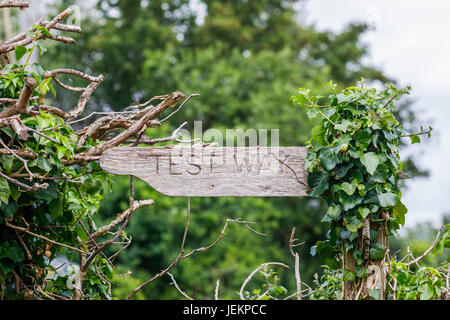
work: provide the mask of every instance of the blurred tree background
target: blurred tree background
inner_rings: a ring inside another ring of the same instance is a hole
[[[201,95],[192,100],[167,124],[151,131],[152,138],[167,136],[184,121],[188,121],[191,129],[194,120],[203,120],[203,130],[210,128],[253,128],[280,129],[280,145],[304,145],[314,124],[303,112],[292,106],[290,99],[298,87],[310,88],[317,93],[326,93],[328,81],[332,80],[341,87],[352,85],[363,76],[369,84],[378,85],[390,80],[381,71],[362,62],[368,51],[368,45],[361,42],[361,37],[369,28],[363,23],[350,24],[340,33],[319,31],[312,25],[305,25],[300,19],[296,10],[298,1],[286,0],[239,0],[229,1],[207,0],[121,0],[61,1],[51,0],[46,11],[49,15],[70,5],[78,5],[81,9],[83,35],[76,37],[77,45],[71,46],[48,43],[53,47],[42,59],[41,63],[49,69],[72,65],[91,74],[102,73],[106,78],[91,100],[86,115],[94,110],[120,110],[136,101],[177,90]],[[238,298],[237,292],[248,274],[263,262],[278,261],[294,265],[288,249],[290,230],[295,226],[300,245],[302,281],[311,284],[314,273],[319,272],[321,261],[308,252],[316,241],[324,238],[326,227],[319,222],[327,209],[322,202],[306,198],[224,198],[192,198],[190,230],[187,239],[187,250],[208,245],[216,239],[227,218],[239,218],[257,223],[253,227],[267,236],[261,236],[237,224],[230,225],[223,240],[211,249],[181,262],[172,272],[181,288],[193,297],[202,299],[213,298],[216,281],[220,278],[220,298]],[[117,274],[113,294],[119,298],[125,297],[130,290],[168,265],[178,254],[185,223],[186,198],[170,198],[156,192],[141,181],[135,183],[136,199],[155,199],[156,205],[135,211],[126,232],[133,237],[133,244],[121,253],[117,261]],[[128,208],[129,178],[115,176],[112,191],[105,196],[98,218],[99,222]],[[145,288],[137,297],[143,299],[182,299],[167,276]],[[407,130],[417,121],[410,109],[411,101],[402,101],[398,116]],[[417,239],[408,233],[405,240],[430,243],[436,231],[429,225],[427,231],[414,231],[426,236]],[[59,90],[56,99],[69,110],[76,101],[70,94]],[[292,271],[279,271],[281,281],[291,292],[295,287]],[[413,159],[404,159],[407,172],[414,176],[427,175],[413,164]],[[404,250],[405,239],[391,242],[397,250]],[[417,245],[419,252],[424,247],[423,243]]]

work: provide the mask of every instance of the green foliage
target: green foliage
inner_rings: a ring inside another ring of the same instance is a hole
[[[342,282],[343,278],[342,271],[334,270],[331,269],[326,266],[323,266],[323,275],[319,278],[317,272],[314,276],[314,282],[315,288],[309,292],[308,300],[338,300],[342,299]]]
[[[72,273],[57,273],[57,277],[50,277],[56,267],[51,265],[51,261],[57,256],[64,255],[70,262],[79,260],[79,252],[49,242],[45,238],[73,247],[78,246],[77,237],[83,244],[86,240],[86,233],[82,228],[95,229],[93,218],[98,212],[104,189],[108,186],[109,175],[102,170],[97,162],[90,162],[83,166],[78,164],[68,165],[74,154],[78,138],[71,126],[66,124],[62,118],[46,112],[41,111],[34,115],[24,114],[20,115],[21,122],[28,127],[45,133],[45,137],[33,132],[27,140],[20,140],[9,127],[0,128],[0,138],[13,149],[25,150],[34,154],[33,158],[27,161],[27,170],[20,158],[10,155],[2,155],[0,167],[3,173],[11,176],[25,184],[29,184],[33,179],[30,174],[49,185],[35,191],[27,191],[4,179],[0,178],[0,272],[1,296],[10,299],[23,298],[26,290],[16,293],[15,276],[19,277],[29,292],[37,292],[47,297],[55,296],[73,297],[74,291],[66,286]],[[44,68],[38,63],[28,64],[29,58],[36,47],[43,54],[46,50],[42,43],[35,41],[29,48],[17,47],[15,51],[16,59],[28,54],[26,61],[23,65],[8,65],[3,68],[6,73],[0,76],[0,97],[17,99],[24,85],[26,76],[31,76],[38,82],[32,96],[38,99],[29,103],[30,107],[35,103],[42,103],[47,91],[55,92],[49,78],[44,79]],[[108,293],[108,284],[98,276],[93,263],[87,273],[83,288],[88,298],[95,299],[111,298]],[[112,269],[102,257],[94,263],[106,278],[112,279]],[[35,25],[34,35],[49,33],[44,27]],[[19,232],[10,226],[26,229],[29,233]],[[94,145],[93,141],[87,141],[83,148]],[[32,234],[42,235],[37,237]]]
[[[327,201],[329,208],[322,221],[331,224],[327,241],[318,241],[312,251],[322,257],[326,264],[333,269],[339,268],[341,264],[340,260],[342,252],[340,248],[344,242],[347,251],[352,251],[357,267],[361,267],[367,263],[361,256],[358,247],[365,219],[369,219],[372,234],[385,226],[388,235],[393,234],[404,224],[407,209],[401,202],[401,193],[398,187],[398,172],[401,168],[399,145],[404,129],[394,116],[395,104],[404,94],[409,94],[409,89],[398,89],[389,83],[384,90],[364,87],[364,80],[359,87],[351,86],[340,92],[330,83],[331,94],[326,97],[312,95],[309,89],[299,89],[297,95],[292,97],[293,103],[305,108],[309,117],[322,116],[322,122],[312,130],[313,138],[307,142],[308,154],[304,167],[309,171],[308,184],[311,189],[310,196],[323,198]],[[383,244],[371,240],[369,260],[379,260],[384,258],[386,249]],[[355,280],[354,275],[344,269],[344,281]]]
[[[400,262],[392,261],[391,266],[392,269],[387,280],[391,281],[395,280],[395,293],[392,289],[388,289],[387,299],[408,300],[433,300],[440,299],[442,294],[446,293],[446,278],[448,270],[445,270],[446,266],[440,268],[424,267],[420,267],[413,271],[404,263]]]
[[[42,57],[53,66],[75,65],[79,68],[108,75],[90,101],[100,110],[104,105],[118,112],[138,98],[142,101],[147,97],[176,90],[201,94],[162,126],[151,131],[154,137],[168,135],[183,121],[203,120],[203,130],[213,127],[225,132],[225,128],[279,128],[281,146],[302,146],[309,138],[308,132],[319,122],[307,118],[306,114],[290,107],[290,97],[299,85],[320,93],[326,93],[325,82],[332,78],[344,86],[352,84],[362,76],[371,80],[388,81],[383,74],[362,62],[368,49],[359,41],[368,29],[365,25],[349,25],[343,32],[318,31],[315,27],[298,24],[292,4],[296,1],[267,0],[261,1],[228,1],[210,0],[200,1],[208,6],[203,23],[198,23],[199,13],[187,4],[188,0],[165,0],[147,1],[145,6],[134,0],[109,1],[96,0],[96,11],[102,19],[91,20],[86,14],[87,19],[82,21],[83,35],[75,36],[78,45],[74,48],[59,45]],[[217,279],[221,281],[220,297],[228,299],[237,298],[236,292],[253,267],[267,261],[285,261],[291,258],[286,248],[291,228],[295,226],[305,244],[301,247],[303,254],[326,233],[326,227],[320,223],[320,213],[326,209],[324,200],[305,198],[215,198],[191,199],[193,216],[187,244],[195,248],[209,244],[216,239],[226,218],[239,218],[256,222],[255,228],[268,236],[262,237],[237,226],[231,226],[223,242],[203,254],[186,259],[172,273],[181,287],[195,290],[194,298],[211,298]],[[135,183],[136,199],[155,199],[155,207],[143,208],[132,217],[126,231],[133,236],[133,244],[118,257],[117,264],[125,267],[144,279],[166,267],[178,253],[185,218],[186,204],[184,199],[170,198],[153,191],[144,183]],[[96,224],[127,209],[128,179],[115,176],[112,193],[106,194]],[[180,299],[178,292],[162,280],[143,290],[147,299]],[[319,259],[302,254],[302,280],[310,284],[319,267]],[[403,124],[415,123],[415,114],[407,114],[410,104],[405,103],[399,118]],[[281,269],[278,275],[289,291],[295,288],[295,281]],[[72,101],[70,96],[57,88],[57,101]],[[78,1],[59,0],[54,2],[63,8]],[[351,168],[339,167],[336,172],[343,175]],[[316,135],[319,140],[324,136],[318,125]],[[317,176],[317,182],[325,186],[327,180]],[[418,173],[412,162],[408,162],[408,169],[412,167]]]

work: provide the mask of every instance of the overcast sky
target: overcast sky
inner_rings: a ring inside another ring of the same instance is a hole
[[[399,80],[401,85],[412,85],[412,96],[415,100],[414,108],[422,119],[432,122],[434,130],[431,140],[426,144],[410,146],[404,153],[414,153],[420,166],[429,170],[431,175],[426,179],[415,179],[408,182],[408,189],[404,192],[403,201],[409,210],[406,220],[405,228],[426,221],[431,221],[436,225],[441,224],[442,214],[450,211],[450,131],[450,2],[441,0],[420,1],[416,0],[371,0],[346,0],[342,1],[324,0],[308,0],[304,6],[302,19],[315,24],[319,29],[342,30],[347,23],[354,21],[365,21],[375,26],[375,30],[364,36],[363,41],[370,44],[370,54],[368,61],[381,69],[389,76]]]

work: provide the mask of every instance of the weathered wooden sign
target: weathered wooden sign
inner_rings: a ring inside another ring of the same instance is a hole
[[[307,185],[304,167],[304,160],[306,156],[306,148],[302,147],[235,147],[197,146],[144,147],[118,147],[107,150],[101,157],[100,162],[101,167],[106,171],[113,174],[132,175],[141,179],[161,193],[171,196],[195,196],[199,197],[214,196],[281,196],[285,197],[294,196],[306,196]]]

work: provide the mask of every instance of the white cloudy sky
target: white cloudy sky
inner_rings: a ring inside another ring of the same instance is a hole
[[[405,227],[431,220],[435,225],[439,225],[443,212],[450,212],[450,132],[450,2],[442,0],[421,1],[417,0],[345,0],[341,1],[325,0],[309,0],[304,5],[302,19],[315,24],[319,29],[342,30],[346,24],[352,21],[364,21],[375,25],[375,30],[366,35],[362,40],[370,44],[370,55],[367,60],[374,65],[379,67],[388,75],[399,80],[401,85],[411,84],[413,92],[411,97],[415,99],[414,107],[422,119],[431,120],[435,130],[430,142],[421,146],[413,145],[405,152],[416,153],[419,165],[430,170],[430,177],[426,179],[415,179],[407,182],[408,188],[404,193],[403,200],[409,210]]]

